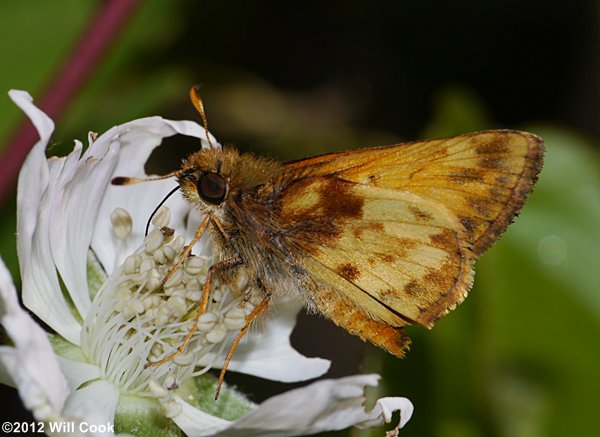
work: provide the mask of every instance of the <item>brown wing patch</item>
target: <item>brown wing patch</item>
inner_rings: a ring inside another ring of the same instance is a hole
[[[459,184],[466,184],[473,181],[478,182],[483,182],[485,173],[483,169],[467,168],[462,168],[448,174],[448,177],[453,180],[454,183]]]
[[[417,206],[413,205],[410,205],[409,208],[411,211],[419,221],[426,222],[432,220],[433,218],[430,214],[424,211]]]
[[[319,245],[327,241],[333,241],[339,237],[339,224],[358,219],[362,216],[362,211],[364,199],[351,192],[353,183],[331,177],[309,177],[291,180],[280,194],[284,201],[275,205],[281,218],[282,228],[287,228],[286,233],[295,235],[301,240],[314,242],[314,248],[305,248],[305,250],[317,251]],[[359,234],[373,225],[365,224],[364,228],[357,228],[355,233]]]
[[[360,270],[356,266],[351,263],[346,263],[341,265],[336,268],[336,272],[341,276],[346,279],[351,281],[355,280],[360,277]]]
[[[417,296],[420,294],[426,293],[426,289],[420,282],[415,280],[411,280],[404,288],[404,292],[410,296]]]
[[[319,245],[339,238],[340,229],[339,224],[361,217],[364,200],[351,192],[351,183],[331,177],[308,177],[306,178],[294,179],[285,184],[285,188],[281,190],[284,195],[284,202],[274,204],[281,219],[282,229],[286,229],[285,234],[296,235],[298,239],[315,243],[310,248],[307,244],[304,250],[317,254]],[[362,229],[356,229],[358,235]]]
[[[374,222],[372,223],[366,223],[358,225],[357,225],[353,231],[354,235],[357,239],[361,239],[364,232],[367,231],[383,231],[383,224]]]
[[[375,256],[379,259],[385,263],[392,263],[394,260],[395,259],[394,255],[387,253],[375,253]],[[402,255],[404,253],[402,253],[398,255]]]
[[[457,235],[455,231],[451,229],[447,228],[441,230],[437,233],[430,235],[429,240],[432,246],[437,247],[449,252],[456,251],[459,246],[456,241]]]
[[[507,164],[504,159],[500,156],[487,156],[483,155],[479,160],[477,165],[481,168],[491,170],[496,170],[500,172],[505,171],[509,168]]]
[[[318,212],[337,219],[360,218],[364,201],[365,200],[351,193],[352,184],[333,177],[318,178],[317,184],[312,176],[291,181],[286,187],[286,198],[290,205],[281,211],[284,219],[293,220],[302,220],[303,215],[313,216]]]
[[[476,145],[475,149],[476,153],[480,155],[493,154],[497,154],[502,155],[510,153],[510,145],[509,136],[505,135],[495,135],[486,141]]]

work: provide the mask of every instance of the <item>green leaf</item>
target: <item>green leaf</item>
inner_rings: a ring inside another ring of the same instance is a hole
[[[233,421],[248,413],[256,405],[245,398],[243,394],[231,387],[229,387],[224,384],[221,389],[218,400],[214,399],[216,394],[217,378],[209,374],[205,374],[189,380],[181,387],[177,390],[177,394],[195,407],[207,413],[220,418]]]
[[[483,103],[475,93],[467,88],[455,85],[445,87],[437,94],[434,105],[435,111],[432,119],[422,135],[422,138],[438,138],[450,136],[468,132],[480,130],[491,125],[486,109]]]

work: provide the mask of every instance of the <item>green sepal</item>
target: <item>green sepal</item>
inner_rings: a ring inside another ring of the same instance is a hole
[[[246,414],[254,408],[255,404],[250,401],[241,393],[233,388],[223,384],[219,396],[218,401],[214,399],[216,394],[217,378],[210,374],[205,374],[198,377],[190,379],[175,392],[187,402],[206,413],[223,419],[232,421],[237,419]]]
[[[117,407],[115,414],[115,433],[125,433],[133,435],[137,437],[179,437],[184,435],[174,422],[164,416],[158,400],[151,398],[145,398],[137,396],[121,395]]]
[[[87,276],[88,286],[90,298],[93,301],[96,294],[101,287],[105,283],[107,276],[102,266],[98,260],[96,254],[90,249],[87,256]]]
[[[69,360],[76,361],[84,363],[88,363],[88,361],[80,347],[75,345],[67,340],[61,336],[57,334],[49,333],[48,337],[52,347],[55,353],[61,357]]]

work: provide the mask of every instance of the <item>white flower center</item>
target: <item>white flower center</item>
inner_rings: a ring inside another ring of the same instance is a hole
[[[111,381],[128,394],[152,395],[149,386],[150,380],[168,388],[176,387],[189,378],[208,371],[225,349],[230,331],[239,331],[246,324],[246,317],[257,303],[256,299],[243,291],[247,284],[247,275],[242,273],[233,289],[228,285],[215,282],[206,312],[200,316],[197,328],[184,353],[158,366],[144,367],[149,362],[158,361],[176,351],[192,327],[211,258],[204,256],[189,256],[163,285],[162,281],[178,262],[185,244],[184,237],[176,235],[173,229],[167,227],[170,219],[170,211],[163,206],[152,221],[154,228],[145,238],[142,247],[126,259],[107,280],[95,297],[84,323],[82,333],[82,349],[90,361],[100,367],[104,378]],[[125,211],[120,209],[112,219],[119,239],[128,238],[121,224],[129,222],[123,215]],[[201,363],[203,368],[194,373],[194,368]]]

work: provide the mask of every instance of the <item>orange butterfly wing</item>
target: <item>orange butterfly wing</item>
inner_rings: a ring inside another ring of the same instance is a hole
[[[288,163],[287,168],[305,175],[333,175],[341,179],[367,185],[408,191],[443,205],[460,220],[469,236],[472,251],[478,255],[482,253],[498,238],[521,208],[534,185],[543,162],[544,145],[541,138],[526,132],[503,130],[477,132],[448,138],[322,155]]]
[[[317,310],[350,332],[401,357],[408,342],[398,327],[416,323],[428,327],[464,299],[472,282],[472,266],[477,257],[499,237],[522,206],[535,181],[542,164],[543,144],[539,138],[527,133],[508,131],[488,131],[444,139],[324,155],[290,163],[279,177],[264,189],[277,189],[279,212],[288,243],[301,254],[300,263],[312,277],[304,286]]]

